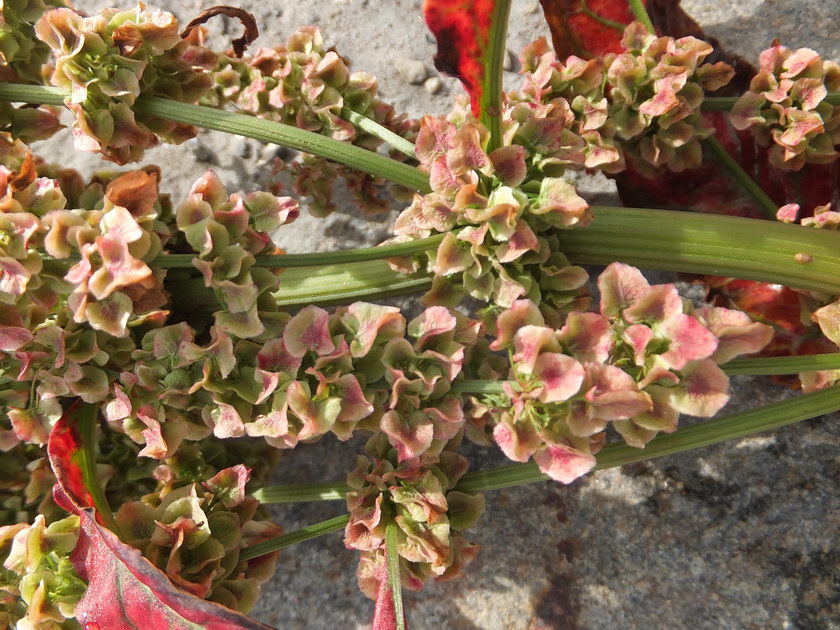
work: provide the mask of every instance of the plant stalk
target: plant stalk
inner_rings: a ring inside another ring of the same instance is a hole
[[[840,353],[827,353],[822,354],[795,356],[763,357],[740,359],[733,360],[720,367],[729,375],[789,375],[803,372],[840,369]]]
[[[431,192],[428,175],[413,167],[365,149],[291,126],[242,114],[174,101],[158,97],[142,97],[135,102],[134,111],[181,123],[243,136],[266,142],[271,142],[328,159],[375,176],[384,178],[412,190],[425,193]],[[7,83],[0,83],[0,100],[63,106],[67,92],[52,87]]]
[[[240,552],[239,560],[246,560],[273,552],[292,545],[343,529],[349,520],[349,513],[308,526],[299,530],[247,547]]]
[[[97,432],[97,419],[99,411],[99,404],[83,403],[78,416],[79,430],[82,447],[82,455],[80,465],[84,484],[90,493],[96,510],[110,531],[114,532],[118,537],[123,538],[106,497],[98,473],[96,464]]]
[[[371,119],[352,110],[345,106],[341,113],[343,118],[365,132],[378,138],[386,143],[394,149],[416,160],[416,156],[414,144]]]
[[[270,486],[263,487],[253,492],[252,496],[262,503],[271,504],[339,500],[344,500],[350,488],[344,483],[313,483],[311,484],[294,484]]]
[[[635,18],[639,21],[643,23],[648,32],[655,35],[656,33],[655,29],[649,16],[642,0],[628,0],[628,4]]]
[[[652,459],[778,428],[797,422],[840,410],[840,384],[830,388],[747,411],[697,423],[680,429],[675,433],[658,436],[642,450],[623,444],[611,444],[603,448],[598,455],[595,471]],[[506,466],[486,471],[478,471],[465,474],[456,487],[460,492],[482,492],[547,480],[547,476],[541,473],[534,462]]]
[[[561,251],[574,263],[605,265],[614,262],[622,262],[645,269],[672,271],[748,279],[840,295],[840,233],[768,221],[698,213],[611,207],[593,207],[594,221],[585,228],[558,231]],[[800,253],[812,255],[810,262],[798,262]]]
[[[797,422],[840,410],[840,385],[746,411],[701,422],[679,429],[676,433],[660,435],[641,450],[624,444],[609,444],[599,452],[594,470],[601,470],[647,460],[716,444],[729,440],[783,427]],[[489,470],[466,473],[454,489],[464,492],[484,492],[548,480],[547,476],[541,473],[534,462],[503,466]],[[338,529],[345,523],[350,516],[346,515],[276,539],[279,543],[272,544],[260,543],[266,547],[250,553],[247,557],[252,557]],[[338,492],[342,484],[328,484]],[[272,488],[264,488],[263,493],[270,492]]]
[[[405,616],[403,608],[401,576],[400,567],[400,557],[398,551],[398,526],[392,522],[386,527],[386,556],[388,584],[393,601],[396,630],[405,630]]]
[[[487,154],[501,146],[502,138],[501,122],[503,103],[503,66],[506,54],[506,40],[511,4],[511,0],[494,0],[488,39],[489,38],[484,70],[484,79],[481,86],[480,109],[480,121],[488,128],[490,135],[487,150]]]
[[[732,109],[737,101],[739,97],[712,97],[706,96],[700,108],[705,111],[728,111]],[[831,92],[826,95],[825,102],[835,106],[840,105],[840,92]]]
[[[287,270],[280,275],[280,289],[274,294],[278,304],[285,307],[304,306],[311,304],[326,305],[349,303],[358,300],[366,300],[414,294],[427,290],[431,287],[432,276],[425,273],[405,275],[391,269],[386,262],[379,260],[323,267],[305,267]]]

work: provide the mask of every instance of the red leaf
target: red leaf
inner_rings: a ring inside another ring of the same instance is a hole
[[[201,599],[175,587],[164,574],[143,557],[139,551],[121,542],[116,535],[95,521],[91,507],[74,510],[81,520],[80,540],[71,557],[77,572],[89,585],[85,594],[76,606],[75,613],[84,630],[134,630],[141,628],[179,630],[273,630],[269,627],[237,612],[215,603]],[[57,487],[56,496],[66,504],[71,500]]]
[[[82,508],[94,507],[94,501],[93,496],[85,481],[82,466],[82,460],[84,456],[82,440],[78,427],[76,416],[82,402],[78,399],[64,413],[53,427],[50,433],[47,450],[51,467],[57,479],[56,487],[63,489],[64,493],[73,502],[70,507],[60,503],[62,507],[73,513],[73,506]]]
[[[495,0],[424,0],[424,13],[427,24],[437,40],[438,51],[434,58],[436,68],[440,71],[460,79],[470,96],[473,115],[479,117],[485,71],[486,55],[488,51],[490,30]]]
[[[558,58],[563,59],[571,55],[588,58],[599,57],[611,52],[618,53],[623,51],[620,43],[623,33],[623,28],[616,25],[626,25],[633,21],[634,17],[626,0],[541,0],[542,7],[551,32],[554,48]]]

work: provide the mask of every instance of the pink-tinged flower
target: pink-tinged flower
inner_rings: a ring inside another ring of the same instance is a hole
[[[131,400],[120,386],[114,384],[113,389],[114,399],[108,402],[104,407],[104,413],[106,421],[110,423],[119,421],[129,417],[132,412],[132,405]]]
[[[683,303],[674,284],[663,284],[649,287],[641,293],[633,304],[622,311],[622,318],[631,323],[643,322],[652,325],[666,321],[681,314],[683,310]]]
[[[577,394],[584,379],[584,368],[578,361],[571,357],[558,353],[544,352],[539,355],[534,364],[533,375],[539,379],[541,384],[541,390],[538,397],[542,403],[553,403],[565,401]]]
[[[389,441],[397,451],[398,461],[402,462],[418,456],[428,450],[434,437],[434,426],[430,418],[422,411],[414,410],[404,415],[395,409],[384,413],[380,423],[380,428],[388,437]]]
[[[223,469],[202,484],[206,488],[222,501],[225,507],[232,508],[241,505],[246,497],[246,485],[250,479],[252,470],[241,464],[235,466]]]
[[[20,441],[37,444],[46,444],[49,438],[51,426],[47,418],[41,416],[37,411],[11,408],[7,413],[15,435]]]
[[[697,310],[695,314],[718,339],[717,349],[711,357],[717,364],[723,364],[740,355],[756,353],[763,349],[771,340],[774,332],[770,326],[754,321],[745,312],[720,307],[704,306]]]
[[[102,267],[93,272],[88,281],[89,291],[99,300],[106,298],[118,289],[135,284],[140,284],[147,287],[155,281],[151,270],[146,264],[135,258],[129,253],[127,243],[114,236],[108,235],[95,238],[97,251],[102,259]]]
[[[517,300],[497,317],[496,324],[496,339],[490,346],[490,350],[501,350],[506,348],[512,343],[517,332],[523,327],[528,325],[543,326],[545,321],[537,305],[529,300]]]
[[[321,356],[335,351],[335,345],[330,335],[329,326],[329,313],[323,309],[316,306],[307,306],[291,319],[283,330],[283,341],[289,353],[296,357],[301,357],[308,351],[314,352]]]
[[[681,370],[689,362],[711,356],[717,348],[718,342],[717,337],[693,316],[685,314],[679,314],[665,321],[657,330],[663,334],[669,341],[668,349],[662,356],[674,369]]]
[[[557,352],[561,350],[554,330],[544,326],[527,325],[519,328],[514,337],[514,348],[513,361],[518,373],[526,375],[533,373],[535,363],[542,352]]]
[[[0,351],[7,352],[12,352],[16,351],[33,341],[33,334],[26,328],[10,326],[0,326]]]
[[[302,361],[302,357],[293,355],[288,351],[282,338],[268,340],[260,350],[257,355],[257,366],[263,370],[273,372],[283,373],[293,379],[296,377]]]
[[[721,409],[729,400],[729,381],[727,376],[716,364],[711,358],[688,363],[683,370],[679,386],[673,390],[672,401],[675,408],[680,412],[702,417],[711,417]]]
[[[506,413],[493,429],[493,439],[506,456],[513,461],[527,462],[543,443],[542,438],[530,422],[516,422]]]
[[[601,293],[600,309],[602,315],[612,318],[618,316],[620,312],[634,305],[641,296],[650,286],[639,270],[631,266],[621,263],[611,263],[598,278],[598,286]]]
[[[835,301],[815,311],[812,315],[812,320],[818,324],[823,334],[840,347],[840,301]]]
[[[606,361],[613,343],[611,327],[608,318],[596,313],[587,313],[572,311],[568,316],[564,325],[557,333],[557,339],[564,349],[579,361],[584,362],[602,362]]]
[[[304,441],[319,437],[327,433],[334,425],[341,410],[340,399],[333,397],[322,400],[313,400],[308,385],[300,381],[293,381],[288,385],[287,394],[289,409],[300,422],[301,426],[297,434],[297,439]]]
[[[405,319],[400,313],[398,308],[360,302],[356,302],[350,305],[345,313],[341,316],[341,321],[351,334],[350,349],[353,357],[362,357],[368,354],[374,345],[395,337],[401,337],[405,330]]]
[[[415,318],[408,324],[407,329],[408,334],[416,339],[415,346],[418,350],[424,349],[428,342],[434,340],[438,337],[454,331],[457,324],[456,318],[446,307],[434,306],[424,310],[420,315]]]
[[[547,445],[535,453],[534,458],[540,470],[551,478],[564,484],[568,484],[587,473],[596,465],[597,461],[593,455],[565,445]]]
[[[212,427],[213,433],[216,437],[221,438],[240,437],[245,435],[245,426],[241,417],[236,408],[229,404],[217,401],[210,411],[210,417],[212,420]]]
[[[527,166],[525,160],[528,155],[527,151],[523,146],[517,145],[508,145],[494,150],[489,156],[492,163],[495,174],[504,185],[512,187],[517,187],[525,180],[527,173]]]
[[[0,259],[0,292],[4,293],[8,295],[19,296],[24,294],[32,274],[19,262],[15,259],[3,255]]]
[[[650,397],[644,392],[640,390],[632,377],[618,367],[612,365],[591,363],[586,366],[587,378],[585,385],[586,390],[584,398],[592,407],[591,416],[610,421],[629,418],[637,414],[648,411],[651,407]]]
[[[571,183],[561,178],[544,178],[541,183],[539,196],[529,209],[531,213],[542,216],[552,225],[560,228],[581,227],[591,222],[592,216],[589,210],[589,205],[583,198],[579,196]]]

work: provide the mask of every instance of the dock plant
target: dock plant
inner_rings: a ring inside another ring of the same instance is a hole
[[[375,76],[354,69],[314,26],[304,26],[273,47],[247,48],[259,31],[253,16],[231,6],[208,9],[183,28],[172,14],[142,5],[85,16],[58,0],[13,0],[0,8],[0,628],[269,628],[246,615],[277,568],[282,547],[341,530],[345,546],[359,551],[358,584],[375,605],[374,629],[407,627],[401,591],[462,576],[479,552],[468,531],[482,517],[486,491],[541,481],[569,484],[590,472],[712,444],[840,410],[840,253],[837,174],[840,139],[840,67],[807,48],[792,50],[777,41],[759,56],[758,67],[721,49],[673,0],[541,0],[554,42],[539,39],[522,50],[520,87],[506,90],[501,81],[510,0],[425,0],[424,16],[438,43],[437,68],[460,79],[467,92],[446,115],[410,119],[380,97]],[[300,153],[293,161],[275,160],[273,176],[290,178],[292,190],[233,191],[210,170],[179,200],[160,190],[161,169],[142,162],[146,148],[191,139],[201,127],[286,146]],[[363,214],[400,204],[392,236],[375,248],[286,255],[271,238],[305,211],[322,218],[338,208],[333,187],[341,180]],[[347,479],[271,487],[270,472],[282,452],[330,435],[344,443],[361,434],[367,441]],[[141,162],[134,170],[83,177],[62,158],[38,156],[31,145],[61,129],[60,108],[68,109],[74,146],[118,165]],[[781,402],[725,416],[732,374],[776,375],[804,393]],[[269,519],[266,503],[345,501],[345,514],[289,533]],[[614,178],[626,207],[591,206],[568,175]],[[220,13],[241,20],[245,34],[226,51],[210,50],[202,24]],[[639,269],[685,273],[708,288],[706,302],[683,298],[675,283],[651,284]],[[512,464],[476,471],[460,448],[465,440],[500,449]],[[397,307],[385,299],[413,295],[420,300]]]

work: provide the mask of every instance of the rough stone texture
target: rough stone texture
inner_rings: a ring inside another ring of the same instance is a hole
[[[465,579],[404,596],[412,629],[451,628],[470,630],[573,630],[622,629],[717,630],[722,628],[827,630],[840,628],[840,552],[835,543],[840,533],[840,431],[835,416],[802,423],[774,433],[593,475],[567,488],[548,483],[489,493],[486,514],[471,536],[484,547]],[[432,62],[433,38],[423,29],[420,0],[298,0],[290,4],[248,0],[239,3],[255,13],[263,33],[258,45],[282,41],[294,26],[315,22],[355,67],[378,75],[384,96],[412,115],[444,112],[459,87],[449,78],[437,94],[406,83],[393,70],[396,56]],[[355,554],[344,549],[336,533],[283,551],[279,572],[253,613],[260,619],[284,629],[368,628],[373,606],[355,589]],[[788,47],[809,46],[839,59],[836,1],[743,0],[735,4],[706,0],[685,0],[685,7],[724,45],[753,59],[777,35]],[[267,175],[266,160],[283,149],[262,147],[208,132],[190,149],[167,146],[148,153],[147,161],[164,166],[164,185],[178,199],[211,162],[231,189],[254,190]],[[341,211],[323,222],[305,217],[281,231],[281,245],[292,252],[352,247],[384,239],[393,214],[372,222]],[[362,442],[345,445],[331,439],[298,449],[284,457],[277,472],[277,483],[341,480]],[[514,0],[510,33],[512,51],[544,32],[538,1]],[[289,531],[342,513],[343,504],[277,506],[273,515]],[[758,378],[736,381],[737,400],[729,411],[774,401],[789,392]],[[603,204],[613,188],[605,178],[588,178],[579,185]],[[179,2],[178,16],[188,19],[216,0]],[[474,449],[476,467],[503,464],[502,456]],[[45,148],[66,157],[70,143],[67,135]],[[213,25],[219,39],[239,28],[220,19]],[[75,157],[81,169],[103,168],[97,158]],[[108,2],[77,0],[77,6],[92,12]]]

